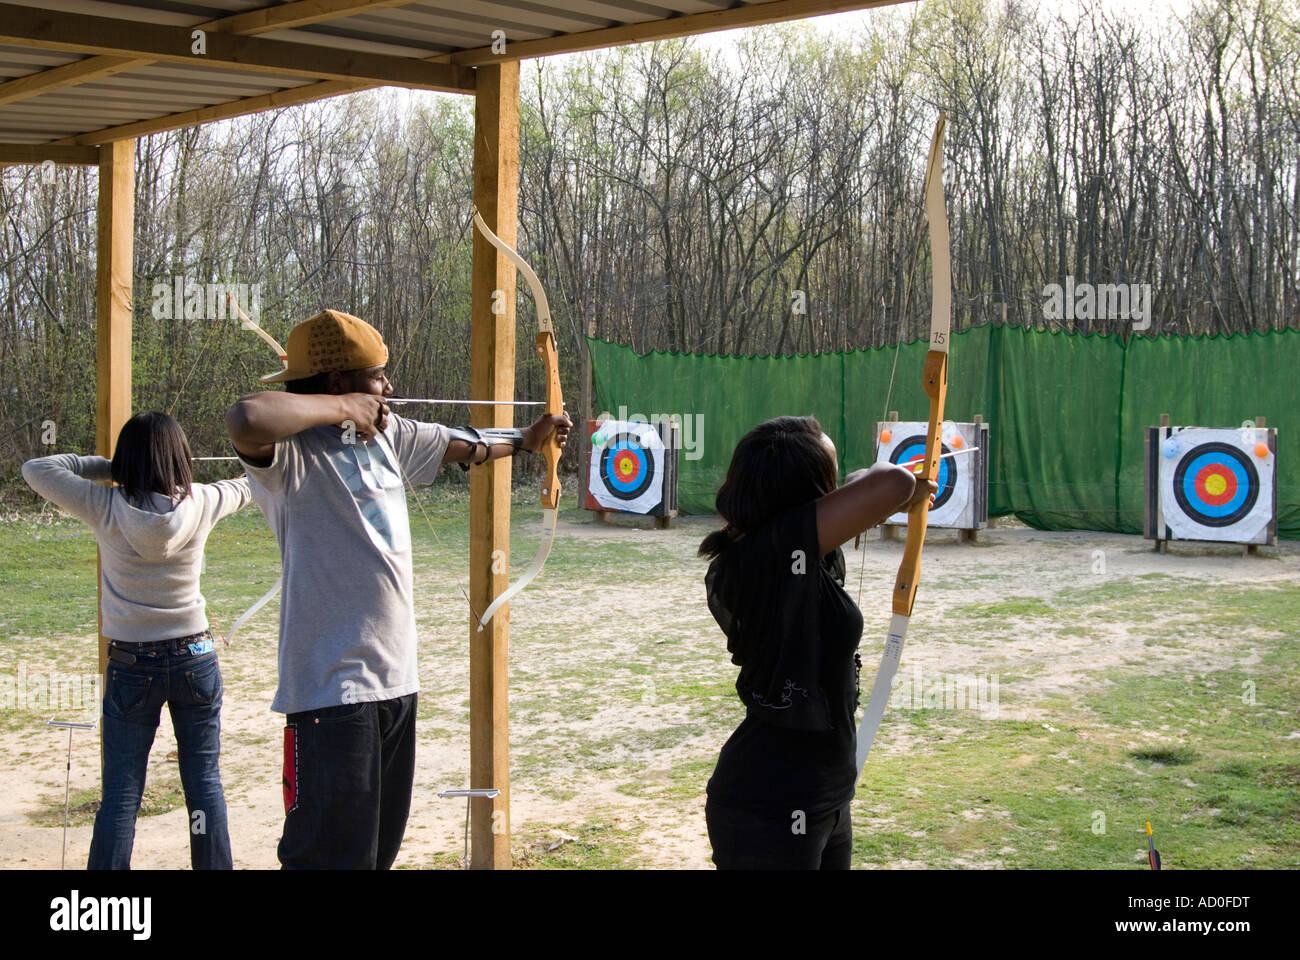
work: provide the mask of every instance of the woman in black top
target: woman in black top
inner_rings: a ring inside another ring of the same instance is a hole
[[[848,869],[851,849],[850,805],[856,780],[854,712],[858,701],[856,652],[862,629],[862,615],[844,590],[844,557],[838,545],[934,492],[935,484],[919,484],[909,469],[878,463],[857,480],[838,488],[834,446],[813,417],[781,417],[756,426],[738,444],[715,505],[727,525],[704,539],[698,553],[712,560],[706,579],[709,607],[726,635],[733,662],[742,668],[735,685],[747,716],[724,745],[708,789],[706,816],[715,865],[722,869]]]

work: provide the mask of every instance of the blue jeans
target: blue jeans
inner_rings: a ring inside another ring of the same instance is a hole
[[[225,802],[219,771],[222,684],[216,651],[200,654],[136,654],[136,663],[129,664],[110,659],[106,674],[102,721],[102,800],[95,822],[87,869],[129,869],[136,823],[144,788],[148,760],[164,702],[168,705],[178,746],[179,768],[189,815],[191,863],[194,869],[228,869],[232,867]]]

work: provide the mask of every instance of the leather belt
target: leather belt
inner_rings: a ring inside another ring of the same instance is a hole
[[[205,631],[189,636],[158,641],[140,642],[128,642],[116,640],[110,640],[108,648],[109,657],[117,662],[134,663],[138,655],[181,655],[192,654],[196,655],[212,651],[213,647],[210,631]]]

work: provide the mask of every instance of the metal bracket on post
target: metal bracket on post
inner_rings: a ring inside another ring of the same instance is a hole
[[[69,815],[71,754],[72,740],[72,733],[74,729],[94,729],[98,723],[98,719],[88,722],[80,722],[57,720],[52,717],[46,723],[46,727],[62,727],[68,729],[68,744],[65,777],[65,815],[64,813],[61,865],[60,869],[66,869],[66,839]]]
[[[469,869],[469,851],[470,803],[472,799],[494,799],[499,796],[501,791],[497,788],[468,788],[442,791],[437,794],[437,798],[457,798],[464,797],[466,801],[466,817],[464,835],[464,850],[463,869]]]

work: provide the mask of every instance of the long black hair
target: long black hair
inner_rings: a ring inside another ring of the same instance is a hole
[[[700,545],[698,555],[711,559],[723,554],[731,541],[744,534],[761,528],[776,516],[798,505],[818,499],[837,488],[836,460],[824,440],[822,427],[814,417],[783,416],[759,424],[745,435],[736,446],[726,477],[716,497],[715,508],[726,523],[724,529],[709,534]]]
[[[111,477],[121,488],[128,502],[139,506],[148,494],[155,493],[180,499],[190,496],[192,484],[191,450],[183,430],[177,421],[166,413],[149,412],[136,415],[126,422],[120,431],[111,465]]]

